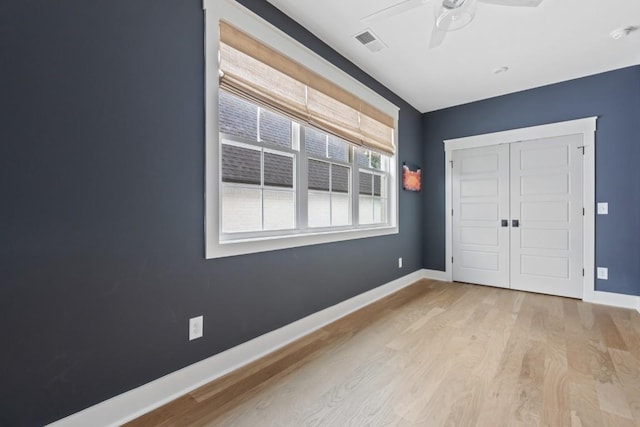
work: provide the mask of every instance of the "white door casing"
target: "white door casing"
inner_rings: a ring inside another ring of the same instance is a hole
[[[595,292],[593,275],[595,252],[595,134],[597,117],[587,118],[492,133],[449,140],[444,140],[445,156],[445,208],[446,266],[444,277],[448,280],[453,280],[453,218],[450,213],[453,205],[453,169],[451,165],[454,151],[464,149],[482,147],[548,138],[574,134],[581,134],[584,157],[582,176],[583,180],[583,200],[584,206],[582,250],[583,264],[586,273],[582,278],[582,298],[587,301],[596,301],[600,292]]]

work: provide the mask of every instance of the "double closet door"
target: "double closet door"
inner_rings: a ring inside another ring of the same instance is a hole
[[[582,298],[583,254],[583,164],[582,135],[568,135],[557,137],[453,151],[452,199],[453,205],[453,280],[577,298]]]

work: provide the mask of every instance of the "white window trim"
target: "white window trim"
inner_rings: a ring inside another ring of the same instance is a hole
[[[335,66],[296,41],[233,0],[203,0],[203,6],[205,13],[205,79],[206,83],[205,108],[205,253],[207,259],[231,256],[326,243],[395,234],[399,231],[398,220],[399,216],[398,189],[400,177],[398,173],[398,126],[399,108]],[[292,234],[221,243],[220,238],[219,182],[220,172],[218,115],[219,23],[220,19],[225,21],[268,45],[276,47],[281,52],[297,62],[315,71],[336,84],[346,89],[366,102],[394,118],[396,153],[391,159],[389,173],[394,185],[389,185],[390,210],[388,224],[354,228],[346,230],[334,229],[296,235]]]

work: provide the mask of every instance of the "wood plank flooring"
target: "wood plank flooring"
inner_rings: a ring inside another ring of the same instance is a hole
[[[594,305],[570,299],[474,285],[423,280],[313,333],[265,358],[182,397],[132,422],[128,426],[445,426],[640,426],[640,315],[637,311]]]

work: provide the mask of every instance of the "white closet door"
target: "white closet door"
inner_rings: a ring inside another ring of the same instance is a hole
[[[582,286],[583,192],[583,171],[582,135],[569,135],[560,137],[511,144],[511,287],[515,289],[578,298],[582,298]]]
[[[458,281],[504,287],[509,287],[509,226],[503,226],[502,220],[509,220],[509,145],[497,145],[493,146],[453,151],[453,280]]]

